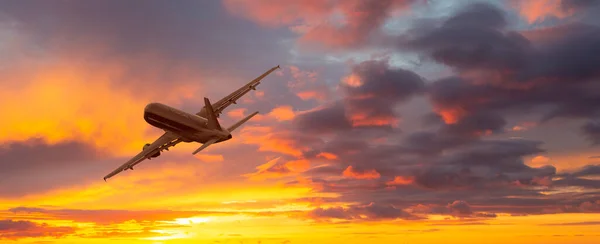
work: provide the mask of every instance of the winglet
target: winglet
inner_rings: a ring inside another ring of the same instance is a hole
[[[220,131],[222,130],[220,125],[217,119],[213,108],[208,98],[205,97],[204,99],[207,117],[208,123],[208,128],[211,129],[215,129]]]
[[[228,128],[228,130],[230,133],[237,128],[259,113],[260,112],[256,111],[245,118],[239,121],[233,125]]]

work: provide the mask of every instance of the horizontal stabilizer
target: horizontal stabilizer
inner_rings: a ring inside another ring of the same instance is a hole
[[[256,111],[245,118],[239,121],[233,125],[228,128],[228,131],[231,132],[240,126],[259,113],[260,112]]]
[[[219,139],[212,139],[210,140],[205,143],[199,148],[192,153],[194,155],[206,148],[218,140]]]

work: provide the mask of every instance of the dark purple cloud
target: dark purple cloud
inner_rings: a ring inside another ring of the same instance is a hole
[[[373,60],[360,63],[352,67],[351,73],[340,86],[343,94],[343,99],[315,109],[300,114],[294,119],[293,123],[298,130],[313,133],[345,133],[349,131],[357,132],[363,129],[382,129],[387,130],[391,129],[400,117],[394,110],[396,106],[407,101],[414,96],[422,93],[425,87],[423,79],[414,72],[390,66],[387,60]]]
[[[303,131],[307,133],[315,133],[322,134],[348,130],[352,129],[352,125],[346,116],[346,113],[344,108],[344,104],[340,102],[326,105],[298,115],[294,118],[293,122],[299,131]]]
[[[308,215],[313,218],[318,220],[321,219],[338,219],[355,220],[372,221],[388,219],[417,219],[418,217],[404,211],[391,205],[385,205],[373,203],[362,205],[353,205],[347,208],[338,207],[324,208],[319,207],[309,212]]]
[[[600,144],[600,122],[598,121],[588,121],[582,128],[583,133],[584,133],[589,140],[595,145],[596,145]]]
[[[52,145],[50,145],[40,139],[32,139],[22,142],[11,142],[4,145],[0,150],[0,196],[15,196],[47,190],[59,185],[79,183],[91,175],[96,175],[101,168],[99,164],[93,163],[107,158],[108,155],[103,151],[97,149],[90,145],[77,142],[62,142]],[[62,175],[58,178],[56,174]]]
[[[76,162],[89,161],[103,156],[102,152],[98,151],[91,146],[75,142],[65,142],[54,145],[48,145],[41,139],[32,139],[22,142],[12,142],[4,145],[0,150],[0,178],[5,178],[11,175],[22,173],[26,170],[31,172],[51,168],[59,168],[68,166]]]
[[[480,131],[502,132],[506,123],[503,117],[520,113],[534,113],[540,116],[541,122],[558,117],[577,118],[594,118],[600,115],[600,89],[598,66],[600,59],[594,54],[600,43],[600,27],[592,25],[573,23],[566,27],[556,27],[547,31],[559,34],[552,39],[537,43],[532,42],[523,35],[507,28],[504,11],[488,4],[475,4],[425,28],[420,27],[399,38],[401,48],[415,50],[429,56],[438,62],[452,67],[460,76],[436,80],[428,90],[433,105],[446,121],[464,133]],[[589,134],[593,129],[589,125],[583,129]]]

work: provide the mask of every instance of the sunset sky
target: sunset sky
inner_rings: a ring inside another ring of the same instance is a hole
[[[7,0],[0,3],[0,243],[242,243],[246,244],[339,243],[545,243],[599,243],[600,230],[600,1],[587,0],[461,1],[435,0],[133,0],[127,1]],[[102,178],[142,150],[143,144],[152,142],[164,132],[144,122],[143,109],[150,102],[160,102],[194,114],[203,107],[203,97],[218,100],[278,64],[282,68],[265,78],[260,86],[224,112],[219,121],[226,127],[257,110],[260,114],[233,133],[233,139],[192,155],[200,143],[182,143],[159,156],[103,182]]]

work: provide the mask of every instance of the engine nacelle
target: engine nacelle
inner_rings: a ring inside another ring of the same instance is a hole
[[[156,152],[156,153],[151,155],[150,157],[153,158],[160,156],[160,151]],[[143,146],[143,150],[144,150],[149,146],[152,144],[148,143]]]

